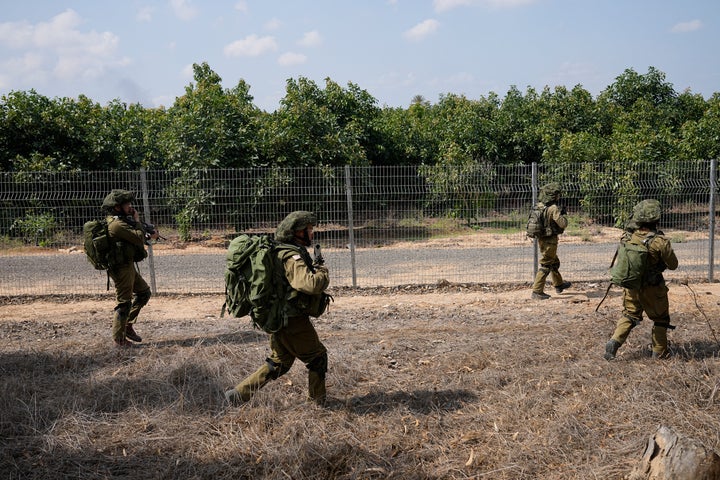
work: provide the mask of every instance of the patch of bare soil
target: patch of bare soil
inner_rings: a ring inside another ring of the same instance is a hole
[[[612,363],[601,358],[620,312],[620,292],[616,289],[595,313],[606,285],[579,284],[547,301],[531,301],[528,287],[442,284],[361,290],[335,289],[330,311],[315,324],[329,351],[328,405],[323,408],[306,403],[306,369],[299,363],[285,376],[267,385],[245,406],[227,406],[221,393],[261,365],[268,353],[267,336],[249,326],[249,319],[220,318],[221,296],[154,297],[143,311],[136,329],[145,342],[123,353],[111,348],[110,331],[113,297],[8,301],[0,307],[0,470],[5,478],[42,479],[51,478],[376,479],[622,479],[640,459],[648,437],[662,424],[720,450],[720,348],[715,337],[720,311],[720,285],[712,284],[689,285],[671,285],[671,311],[677,329],[669,334],[673,358],[661,362],[649,358],[650,321],[638,326]]]

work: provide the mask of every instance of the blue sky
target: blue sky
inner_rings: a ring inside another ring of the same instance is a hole
[[[113,99],[150,106],[171,105],[192,81],[192,64],[205,62],[222,77],[224,88],[233,88],[241,78],[248,83],[256,106],[272,112],[285,93],[286,79],[307,77],[323,88],[325,77],[345,87],[350,81],[377,98],[379,106],[407,107],[416,94],[435,104],[442,94],[454,93],[477,99],[494,91],[503,98],[512,85],[521,89],[581,85],[595,97],[628,68],[644,75],[650,65],[663,72],[678,93],[688,89],[707,98],[720,90],[720,57],[715,50],[720,43],[720,1],[712,0],[111,0],[23,0],[4,3],[0,17],[0,96],[15,90],[31,90],[52,98],[85,95],[103,105]]]

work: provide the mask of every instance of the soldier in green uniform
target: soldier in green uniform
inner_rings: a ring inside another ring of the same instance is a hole
[[[107,213],[108,232],[112,242],[115,243],[114,260],[107,272],[114,282],[116,294],[116,304],[112,327],[112,336],[116,346],[122,348],[132,347],[130,340],[141,343],[142,339],[134,330],[134,325],[143,306],[147,304],[151,296],[151,289],[135,267],[135,263],[143,260],[147,255],[145,248],[146,238],[157,239],[159,234],[156,230],[151,234],[146,234],[138,212],[133,208],[134,194],[126,190],[116,189],[110,192],[103,201],[102,208]]]
[[[326,390],[325,379],[328,361],[327,350],[320,340],[309,316],[320,315],[316,310],[325,297],[324,291],[329,286],[329,272],[325,266],[314,264],[312,259],[306,248],[313,243],[313,228],[317,223],[316,215],[306,211],[296,211],[289,214],[276,228],[275,241],[281,242],[277,249],[278,262],[282,266],[285,278],[287,326],[270,335],[271,354],[260,368],[233,388],[225,392],[226,399],[231,403],[240,404],[249,400],[255,392],[272,380],[276,379],[288,372],[297,358],[308,368],[308,395],[310,400],[320,405],[324,405],[326,398]]]
[[[607,361],[614,359],[619,348],[626,340],[632,329],[641,323],[643,311],[653,323],[651,336],[653,357],[661,359],[669,356],[667,345],[667,329],[675,328],[670,324],[668,292],[662,273],[666,269],[675,270],[678,266],[678,260],[668,239],[657,229],[661,214],[661,206],[657,200],[649,199],[642,201],[635,205],[626,235],[632,238],[634,244],[644,243],[648,249],[648,269],[640,289],[624,289],[623,298],[623,314],[617,323],[612,337],[606,344],[604,357]]]
[[[545,222],[552,230],[552,235],[537,238],[541,256],[539,269],[533,284],[531,298],[542,300],[550,298],[544,291],[546,280],[549,275],[557,294],[571,286],[571,282],[565,282],[559,272],[560,260],[557,254],[558,242],[558,235],[563,233],[568,224],[565,208],[557,206],[561,196],[561,190],[558,183],[549,183],[541,188],[538,207],[548,207],[545,211]]]

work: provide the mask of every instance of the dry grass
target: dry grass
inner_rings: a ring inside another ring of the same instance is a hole
[[[330,353],[329,404],[324,409],[305,402],[306,370],[299,364],[240,408],[224,405],[221,392],[260,365],[267,354],[267,337],[249,328],[246,319],[219,318],[220,296],[153,297],[136,328],[147,341],[128,353],[109,348],[111,300],[78,299],[65,303],[49,299],[17,304],[7,299],[0,307],[0,477],[21,479],[175,478],[360,479],[619,479],[628,474],[640,457],[648,437],[661,423],[718,451],[720,444],[720,349],[686,287],[671,286],[672,321],[679,326],[670,336],[674,358],[660,362],[649,359],[649,321],[638,327],[613,363],[602,359],[603,347],[621,310],[617,291],[595,313],[594,309],[604,291],[603,286],[585,284],[547,302],[529,301],[529,289],[453,285],[335,292],[336,302],[316,326]],[[718,331],[718,286],[693,284],[700,306]]]

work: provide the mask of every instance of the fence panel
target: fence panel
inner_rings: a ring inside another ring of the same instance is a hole
[[[0,173],[0,295],[97,294],[106,293],[106,274],[92,269],[82,253],[82,224],[97,215],[104,196],[114,187],[137,192],[137,206],[168,240],[152,246],[152,260],[137,264],[146,279],[153,279],[158,293],[223,293],[224,254],[230,240],[240,233],[271,233],[288,212],[301,209],[314,211],[322,222],[316,229],[316,238],[323,246],[333,285],[368,287],[440,282],[479,283],[531,282],[535,269],[535,245],[523,234],[527,213],[540,186],[549,181],[560,181],[571,223],[560,241],[561,272],[571,281],[606,281],[607,269],[621,231],[619,227],[640,198],[657,198],[663,205],[662,227],[673,242],[682,266],[675,272],[668,272],[668,278],[706,279],[714,270],[714,206],[711,201],[715,179],[714,162],[696,161],[625,170],[602,164],[538,165],[536,178],[530,165],[497,166],[479,163],[457,168],[423,166],[318,168],[116,172]]]

